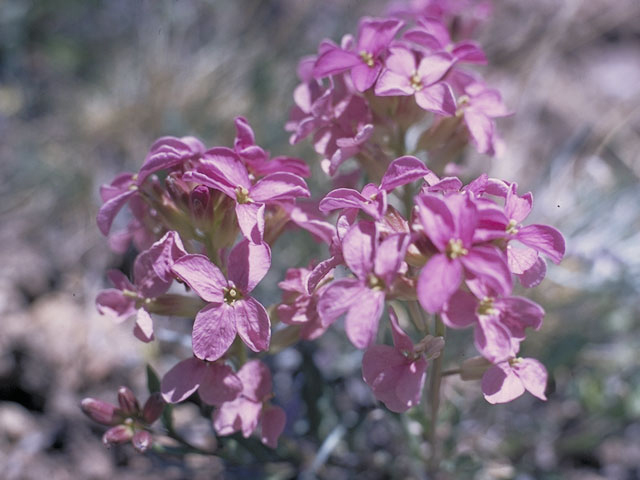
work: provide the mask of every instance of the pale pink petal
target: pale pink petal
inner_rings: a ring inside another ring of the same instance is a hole
[[[212,179],[225,184],[234,189],[239,186],[250,189],[251,183],[246,168],[236,153],[231,149],[224,147],[216,147],[206,151],[201,162],[197,168],[197,172],[207,175]]]
[[[168,403],[179,403],[185,400],[195,392],[199,388],[205,373],[207,367],[205,362],[193,357],[178,363],[163,376],[161,384],[161,390],[163,399]]]
[[[272,448],[277,448],[278,439],[284,430],[286,423],[286,415],[284,410],[277,406],[270,406],[263,409],[261,421],[261,439],[262,443]]]
[[[417,201],[419,218],[426,234],[436,247],[442,252],[444,252],[450,239],[455,238],[456,231],[454,219],[445,201],[436,195],[428,194],[418,196]]]
[[[318,312],[321,318],[323,327],[327,327],[350,308],[352,304],[356,301],[363,290],[369,290],[362,286],[358,280],[349,278],[333,281],[322,294],[318,302]]]
[[[512,290],[512,278],[507,263],[505,254],[496,248],[491,246],[478,246],[472,248],[467,255],[460,257],[460,260],[464,267],[493,291],[502,296],[509,296]]]
[[[351,71],[351,76],[355,89],[359,92],[363,92],[372,87],[378,77],[379,74],[382,69],[382,65],[377,61],[371,68],[366,64],[362,62],[361,63],[353,67]]]
[[[421,160],[413,156],[402,156],[391,162],[384,175],[381,181],[380,188],[388,192],[400,186],[405,185],[421,178],[430,173],[430,171]]]
[[[362,221],[350,228],[345,236],[342,243],[343,256],[351,271],[355,273],[357,277],[363,281],[367,279],[368,274],[372,272],[373,268],[375,243],[377,238],[376,228],[374,222]]]
[[[269,317],[263,305],[251,297],[236,301],[233,306],[234,315],[238,334],[246,345],[255,352],[264,351],[269,348],[271,334]]]
[[[343,72],[353,67],[362,63],[362,59],[356,54],[351,52],[347,52],[337,47],[332,48],[327,50],[317,59],[313,69],[313,75],[317,78],[321,78],[330,75]]]
[[[516,247],[510,244],[507,247],[507,255],[509,268],[511,272],[518,275],[522,274],[534,266],[534,265],[538,259],[538,254],[535,249],[527,247]]]
[[[506,297],[506,298],[495,300],[494,305],[502,311],[501,320],[509,329],[513,337],[520,339],[525,339],[525,329],[528,327],[537,330],[541,327],[544,315],[544,311],[540,305],[528,299],[521,297]]]
[[[486,358],[493,363],[502,361],[514,355],[511,338],[509,331],[505,326],[501,324],[497,316],[493,316],[479,315],[478,322],[474,331],[474,337],[475,345],[479,352]]]
[[[546,369],[538,360],[531,358],[523,358],[513,366],[514,371],[521,381],[525,389],[538,398],[543,400],[547,400],[545,393],[548,375]]]
[[[421,59],[417,69],[417,73],[425,87],[432,85],[443,78],[452,66],[454,62],[451,56],[446,53],[441,52],[426,56]]]
[[[379,320],[384,308],[385,298],[385,293],[381,291],[376,291],[368,289],[363,289],[356,302],[352,305],[347,314],[345,321],[345,328],[347,336],[352,343],[357,348],[363,349],[369,347],[375,340],[377,335]]]
[[[520,379],[516,376],[507,362],[503,362],[488,369],[484,374],[481,381],[483,395],[488,402],[493,404],[510,402],[524,393],[525,389]]]
[[[272,387],[271,374],[269,369],[265,364],[258,360],[250,360],[236,373],[243,383],[243,396],[254,401],[261,402],[265,400],[272,392]]]
[[[254,243],[262,243],[264,235],[264,218],[265,204],[261,203],[247,203],[243,204],[237,203],[235,209],[239,226],[244,237]]]
[[[409,87],[411,82],[409,80],[416,70],[417,66],[415,55],[408,49],[401,47],[392,47],[390,50],[390,54],[385,61],[385,65],[388,70],[396,74],[401,78],[405,79]]]
[[[198,393],[203,402],[210,405],[219,406],[225,402],[233,401],[242,392],[243,386],[239,377],[235,375],[229,366],[222,364],[215,363],[207,365],[202,377]]]
[[[153,321],[152,318],[148,312],[142,308],[140,308],[137,313],[137,317],[133,332],[135,337],[141,341],[147,343],[153,341],[154,339]]]
[[[438,41],[441,50],[449,44],[451,43],[451,40],[448,28],[443,24],[441,20],[433,17],[424,17],[418,19],[418,24],[421,29],[426,32],[434,36]]]
[[[537,286],[545,277],[547,268],[546,263],[541,257],[538,257],[534,265],[518,276],[520,282],[523,286],[527,288],[531,288]]]
[[[479,153],[493,154],[494,150],[494,122],[487,116],[483,114],[475,112],[467,108],[464,112],[464,118],[472,140]]]
[[[218,305],[213,304],[206,307],[199,312],[196,316],[192,334],[193,353],[202,360],[213,361],[217,360],[223,356],[232,344],[236,334],[236,317],[234,309],[225,303]]]
[[[398,95],[402,96],[413,95],[415,91],[410,82],[410,75],[406,76],[395,72],[391,70],[385,70],[379,77],[375,87],[375,95],[380,96],[394,96]]]
[[[450,87],[444,83],[437,83],[433,85],[425,87],[415,93],[415,98],[416,102],[422,109],[446,116],[451,116],[455,115],[456,109],[456,104]]]
[[[444,254],[437,254],[428,261],[421,271],[417,286],[417,293],[418,299],[422,307],[430,313],[436,313],[440,311],[458,289],[461,283],[463,271],[461,264],[457,260],[450,261]]]
[[[437,51],[442,50],[443,46],[439,40],[433,35],[421,28],[416,28],[408,30],[404,33],[403,38],[407,40],[415,43],[424,47],[430,51]]]
[[[138,192],[135,189],[133,190],[129,190],[111,198],[100,207],[97,217],[97,224],[102,234],[106,236],[108,234],[114,219],[117,214],[129,200],[131,196]]]
[[[565,243],[564,238],[558,230],[548,225],[529,225],[520,229],[516,235],[515,238],[524,244],[541,252],[547,255],[554,263],[558,264],[563,258],[565,251]]]
[[[504,212],[508,219],[512,219],[519,223],[523,221],[529,214],[532,208],[533,198],[531,192],[529,192],[521,197],[517,195],[517,184],[513,183],[509,189],[505,201]]]
[[[203,300],[213,303],[221,303],[223,300],[223,290],[227,285],[227,281],[222,273],[206,256],[197,254],[195,255],[186,255],[176,261],[171,268],[171,271],[197,293]]]
[[[230,435],[240,430],[244,437],[248,438],[258,425],[259,418],[262,408],[262,404],[257,402],[251,401],[241,396],[233,401],[224,403],[213,413],[213,424],[215,429],[218,434],[223,436]]]
[[[279,200],[294,199],[300,197],[309,197],[310,193],[304,180],[300,177],[291,173],[282,172],[280,173],[273,173],[268,175],[257,182],[253,187],[249,189],[249,195],[254,201],[267,203]]]
[[[255,244],[250,242],[245,239],[239,242],[232,250],[229,255],[228,268],[228,274],[229,278],[240,291],[244,294],[251,292],[255,287],[264,277],[268,271],[271,265],[271,252],[268,244],[264,243]]]
[[[479,64],[486,64],[488,61],[484,52],[475,42],[469,41],[464,41],[457,44],[451,51],[452,55],[460,62]]]
[[[476,310],[478,303],[476,297],[468,292],[460,291],[456,291],[451,297],[441,313],[442,319],[446,326],[453,328],[465,328],[472,325],[477,321]]]

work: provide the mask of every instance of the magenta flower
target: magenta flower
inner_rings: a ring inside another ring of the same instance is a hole
[[[357,41],[353,48],[341,48],[337,46],[324,43],[313,70],[314,77],[319,78],[344,72],[350,70],[353,83],[357,91],[362,92],[370,88],[375,82],[382,68],[382,58],[391,42],[399,30],[403,26],[403,22],[393,19],[381,19],[365,18],[360,22]]]
[[[453,64],[451,56],[445,53],[437,53],[422,57],[418,63],[416,56],[412,51],[402,47],[391,48],[391,53],[385,63],[386,70],[380,76],[375,88],[375,94],[379,96],[407,96],[414,95],[417,104],[424,109],[441,115],[450,116],[454,115],[456,111],[456,104],[450,87],[441,81]]]
[[[141,185],[149,175],[157,171],[170,169],[174,167],[181,166],[189,160],[199,158],[204,151],[204,146],[196,137],[185,137],[181,138],[171,137],[162,137],[154,142],[137,176],[137,184]]]
[[[417,198],[419,220],[428,238],[439,252],[430,259],[421,271],[417,286],[418,299],[425,310],[431,313],[439,312],[459,288],[465,273],[483,283],[490,289],[500,295],[509,295],[512,288],[512,282],[505,255],[494,246],[474,243],[474,234],[478,221],[477,208],[469,193],[452,195],[442,198],[433,194],[423,194]]]
[[[526,358],[512,357],[493,366],[486,371],[482,378],[482,391],[486,400],[492,404],[509,402],[521,396],[526,390],[541,400],[546,400],[545,392],[547,380],[547,372],[544,366],[538,361],[532,358]]]
[[[231,345],[237,334],[250,349],[256,352],[268,349],[270,338],[270,320],[264,306],[248,295],[262,279],[270,267],[271,262],[269,245],[265,244],[253,244],[244,239],[235,246],[229,254],[228,271],[228,281],[219,268],[203,255],[187,255],[175,262],[171,269],[175,276],[184,282],[209,304],[196,315],[192,335],[193,351],[195,356],[203,360],[214,361],[222,357]]]
[[[140,341],[148,342],[154,340],[152,319],[147,309],[149,303],[159,296],[167,292],[173,280],[171,267],[175,261],[187,254],[177,233],[172,231],[136,257],[133,270],[133,285],[123,273],[117,270],[108,271],[108,278],[116,288],[104,290],[98,294],[96,301],[97,309],[101,314],[109,316],[120,323],[136,313],[137,317],[134,334]]]
[[[272,448],[276,448],[278,439],[286,424],[286,414],[282,408],[270,404],[269,400],[273,396],[272,389],[271,375],[269,369],[259,360],[248,361],[237,373],[237,377],[242,381],[242,392],[232,401],[223,403],[213,414],[213,424],[216,431],[219,435],[230,435],[237,431],[241,431],[243,436],[247,439],[261,423],[261,441],[266,445]]]
[[[331,283],[318,301],[318,310],[324,325],[329,325],[346,312],[345,328],[348,338],[358,348],[365,348],[372,344],[377,334],[379,320],[383,310],[386,295],[390,290],[403,262],[409,239],[407,235],[392,235],[381,241],[375,223],[362,221],[351,228],[345,236],[342,245],[343,256],[347,265],[357,278],[344,278]]]
[[[427,360],[423,357],[424,350],[416,349],[411,340],[399,326],[397,318],[393,309],[389,307],[389,314],[393,339],[394,347],[383,345],[373,345],[365,351],[362,362],[363,379],[372,390],[376,399],[382,402],[391,410],[395,412],[403,412],[415,405],[419,404],[426,376]]]
[[[168,403],[180,403],[197,391],[203,402],[210,405],[218,406],[225,402],[234,400],[242,390],[242,382],[233,372],[229,366],[219,362],[208,362],[192,357],[178,363],[165,374],[162,380],[161,389],[163,399]]]
[[[431,172],[418,158],[411,156],[402,156],[391,162],[384,175],[379,186],[367,183],[361,192],[347,188],[336,189],[327,194],[320,203],[319,208],[323,213],[338,209],[360,209],[378,221],[387,211],[387,193],[400,186],[405,185],[421,178]]]
[[[246,238],[257,244],[262,242],[264,231],[264,211],[266,205],[279,202],[293,200],[298,197],[309,197],[310,193],[304,180],[297,175],[285,172],[268,174],[253,185],[246,168],[238,156],[233,150],[219,146],[204,153],[204,158],[194,171],[187,172],[183,176],[183,180],[195,182],[223,192],[236,202],[235,209],[241,231]]]

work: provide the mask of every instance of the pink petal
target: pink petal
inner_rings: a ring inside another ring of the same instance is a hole
[[[238,334],[246,345],[255,352],[264,351],[269,348],[270,338],[271,334],[269,317],[263,305],[251,297],[236,301],[233,306],[234,315]]]
[[[451,43],[451,40],[449,32],[446,26],[438,19],[430,17],[423,17],[418,20],[418,25],[426,32],[434,36],[438,41],[439,45],[439,49],[444,49],[447,45]]]
[[[534,265],[518,276],[520,282],[523,286],[527,288],[531,288],[537,286],[544,278],[547,270],[546,263],[542,258],[538,257]]]
[[[410,86],[410,81],[409,80],[416,70],[417,68],[416,58],[412,51],[402,47],[394,47],[390,49],[390,54],[385,61],[385,65],[388,71],[392,72],[400,78],[403,78],[409,88]],[[412,86],[411,89],[413,91]]]
[[[401,328],[398,321],[397,316],[393,308],[389,307],[389,317],[391,325],[391,331],[394,345],[396,350],[408,352],[413,352],[414,348],[413,343],[410,338]]]
[[[366,280],[368,275],[373,269],[373,258],[377,234],[374,222],[361,221],[350,229],[345,236],[342,243],[343,256],[350,269],[362,280]]]
[[[154,339],[153,323],[152,318],[148,312],[142,308],[139,308],[137,314],[137,318],[136,323],[133,330],[134,336],[143,342],[147,343],[153,341]]]
[[[387,405],[390,410],[398,412],[405,411],[412,407],[420,403],[421,398],[426,376],[427,361],[423,357],[410,363],[404,368],[396,386],[395,393],[403,410],[394,409],[391,405]]]
[[[456,45],[451,52],[456,59],[461,62],[479,64],[486,64],[488,61],[484,51],[475,42],[467,41],[463,41]]]
[[[560,263],[565,253],[565,243],[564,238],[558,230],[548,225],[529,225],[520,229],[515,238],[524,244],[545,254],[556,264]]]
[[[357,50],[365,50],[376,56],[388,46],[404,23],[398,19],[367,18],[362,20],[359,26],[357,46]]]
[[[525,389],[538,398],[543,400],[547,400],[545,393],[548,375],[546,369],[538,360],[531,358],[525,358],[520,360],[520,362],[515,364],[513,368],[515,373],[519,378],[524,386]]]
[[[365,350],[362,360],[362,366],[363,378],[368,385],[373,389],[379,387],[381,383],[395,380],[391,378],[386,378],[385,371],[398,366],[403,365],[407,362],[406,357],[396,349],[386,345],[374,345]]]
[[[528,299],[521,297],[507,297],[502,299],[496,300],[495,304],[502,312],[501,320],[509,329],[513,337],[520,339],[525,339],[525,329],[528,327],[537,330],[541,327],[544,315],[544,311],[540,305]]]
[[[307,294],[312,294],[316,289],[318,285],[334,268],[342,263],[342,257],[333,256],[332,257],[319,263],[314,268],[308,276],[305,285],[305,290]]]
[[[269,369],[265,364],[258,360],[251,360],[244,365],[237,373],[243,384],[243,396],[249,399],[260,402],[264,401],[272,392],[272,387],[271,374]]]
[[[249,189],[251,188],[251,183],[246,168],[236,153],[231,149],[224,147],[216,147],[206,151],[201,162],[197,168],[197,172],[207,175],[212,179],[222,183],[233,189],[239,186]]]
[[[513,356],[512,340],[508,329],[500,323],[499,318],[495,316],[480,315],[474,333],[475,346],[482,355],[493,363],[497,363]]]
[[[108,235],[110,229],[114,219],[117,214],[124,206],[127,203],[131,196],[138,192],[136,190],[128,190],[116,196],[111,198],[100,207],[97,217],[97,224],[99,229],[104,236]]]
[[[507,251],[508,265],[511,272],[518,275],[522,274],[534,266],[538,259],[538,254],[535,249],[527,247],[524,248],[520,247],[516,247],[511,244],[507,245]]]
[[[258,425],[260,415],[263,404],[248,400],[241,396],[231,402],[225,402],[213,413],[213,424],[215,429],[218,434],[224,436],[233,434],[237,431],[242,431],[243,437],[248,438]]]
[[[483,114],[474,112],[467,108],[464,112],[464,118],[472,140],[476,146],[479,153],[494,154],[494,122],[487,116]]]
[[[403,262],[411,238],[406,234],[389,235],[376,249],[374,261],[374,273],[383,280],[389,288],[398,273]]]
[[[200,164],[199,168],[203,171],[189,171],[185,173],[181,177],[183,181],[188,182],[196,183],[222,192],[234,200],[236,199],[236,185],[232,184],[228,181],[221,178],[219,173],[212,174],[205,163],[205,165]]]
[[[239,396],[242,391],[243,387],[242,383],[239,377],[235,375],[229,366],[222,364],[215,363],[207,365],[206,369],[203,374],[198,392],[202,401],[209,405],[220,406],[222,403],[232,401]]]
[[[378,77],[379,74],[382,69],[382,65],[377,61],[371,68],[366,64],[361,62],[361,63],[353,67],[351,71],[351,76],[355,89],[359,92],[363,92],[372,87]]]
[[[509,296],[512,290],[512,278],[507,263],[505,254],[496,248],[491,246],[476,246],[471,249],[467,255],[460,257],[460,261],[464,267],[493,291],[502,296]]]
[[[475,296],[467,292],[461,291],[456,291],[451,297],[441,313],[442,319],[446,326],[453,328],[465,328],[472,325],[477,322],[476,310],[478,302]]]
[[[410,73],[407,77],[406,75],[397,73],[391,70],[385,70],[379,77],[375,89],[375,96],[394,96],[398,95],[403,96],[412,95],[416,92],[411,85],[410,80]]]
[[[369,290],[362,286],[358,280],[350,278],[333,281],[322,294],[318,302],[318,312],[321,318],[323,326],[327,327],[350,308],[359,296],[362,290]]]
[[[236,137],[234,143],[234,147],[237,149],[243,149],[249,146],[255,145],[255,138],[254,133],[248,122],[245,117],[239,116],[234,119],[236,130]]]
[[[470,195],[452,195],[446,198],[446,204],[453,217],[455,226],[455,238],[461,240],[464,247],[469,248],[472,243],[474,232],[476,228],[478,220],[477,208]]]
[[[236,315],[234,309],[225,303],[218,305],[212,304],[201,310],[196,316],[192,334],[193,353],[202,360],[213,361],[217,360],[223,356],[234,341],[236,334]]]
[[[122,291],[123,290],[135,291],[135,288],[124,273],[118,270],[112,269],[107,272],[107,277],[112,284],[118,289]]]
[[[254,243],[258,244],[262,243],[264,235],[264,218],[265,204],[261,203],[249,203],[243,204],[237,203],[235,209],[240,229],[244,237]]]
[[[195,392],[200,386],[207,368],[206,364],[197,358],[192,357],[178,363],[166,373],[162,379],[161,386],[162,397],[168,403],[179,403],[185,400]]]
[[[382,178],[380,188],[388,192],[400,186],[405,185],[421,178],[430,173],[430,171],[421,160],[413,156],[403,156],[392,161]]]
[[[435,195],[429,194],[418,196],[417,201],[419,218],[426,234],[436,247],[442,252],[444,252],[450,239],[455,238],[456,230],[453,216],[444,200]]]
[[[333,210],[347,208],[363,208],[370,200],[364,197],[358,192],[356,190],[344,188],[339,188],[328,193],[322,200],[319,205],[319,210],[324,213],[327,213]]]
[[[512,219],[519,223],[523,221],[529,214],[532,208],[533,198],[531,192],[526,194],[521,197],[517,195],[516,188],[517,190],[517,184],[513,183],[509,189],[505,201],[504,212],[508,219]]]
[[[186,255],[176,261],[171,268],[172,272],[192,289],[205,301],[218,304],[223,302],[223,289],[227,287],[227,280],[219,269],[204,255],[194,254],[196,255]]]
[[[268,244],[264,243],[255,244],[244,239],[237,244],[229,254],[228,269],[229,278],[240,291],[244,294],[251,292],[255,287],[264,277],[268,271],[271,265],[271,252]]]
[[[291,173],[283,172],[279,173],[273,173],[268,175],[257,182],[250,190],[249,196],[256,202],[270,202],[279,200],[294,199],[300,197],[309,197],[310,193],[304,180],[300,177]]]
[[[456,105],[454,97],[450,87],[444,83],[439,83],[425,87],[415,93],[415,98],[416,102],[422,109],[446,116],[451,116],[455,115],[456,109]]]
[[[277,448],[278,439],[284,430],[286,423],[286,415],[284,410],[277,406],[270,406],[263,410],[261,422],[261,442],[272,448]]]
[[[375,340],[377,335],[379,320],[384,308],[385,298],[384,292],[367,289],[363,289],[355,302],[348,311],[345,321],[345,329],[348,337],[354,346],[361,349],[369,347]]]
[[[453,60],[449,54],[445,53],[436,53],[424,57],[421,59],[417,69],[417,73],[425,87],[432,85],[442,79],[453,65]]]
[[[332,47],[319,56],[314,66],[313,73],[314,77],[320,78],[343,72],[361,63],[362,61],[358,55],[354,53],[345,51],[337,47]]]
[[[191,150],[190,146],[179,139],[174,137],[163,137],[153,144],[145,161],[139,172],[137,182],[140,186],[148,176],[152,173],[179,165],[193,156],[194,152]]]
[[[462,276],[463,270],[461,265],[457,260],[450,261],[444,254],[437,254],[428,261],[421,271],[417,286],[417,291],[418,299],[422,307],[430,313],[436,313],[441,311],[444,306],[458,289],[462,280]]]
[[[435,36],[420,28],[413,29],[407,30],[403,36],[403,38],[407,40],[415,43],[424,47],[428,50],[433,51],[437,51],[441,50],[443,46],[439,40]]]
[[[136,312],[135,300],[122,294],[122,290],[112,289],[107,289],[102,291],[97,295],[96,302],[97,309],[100,314],[109,316],[118,323],[123,322]]]
[[[507,362],[503,362],[488,369],[483,375],[481,384],[483,393],[486,400],[492,404],[509,402],[520,396],[524,393],[525,389],[520,379],[516,376]]]

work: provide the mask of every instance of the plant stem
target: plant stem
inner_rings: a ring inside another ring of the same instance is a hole
[[[428,439],[431,446],[431,457],[429,461],[429,471],[434,477],[439,468],[439,456],[437,440],[437,417],[440,404],[440,391],[442,376],[442,367],[444,351],[434,360],[431,372],[429,395],[429,403],[431,411],[431,420],[428,435]],[[444,324],[438,315],[435,324],[435,335],[445,337],[446,329]]]

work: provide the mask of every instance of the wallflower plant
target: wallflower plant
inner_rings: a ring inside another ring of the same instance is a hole
[[[106,444],[130,441],[140,452],[154,446],[156,437],[167,436],[189,447],[171,426],[169,405],[196,401],[220,438],[239,432],[246,438],[257,432],[264,445],[274,448],[296,414],[278,403],[271,380],[270,357],[301,340],[316,341],[344,315],[344,332],[354,348],[363,350],[362,377],[374,397],[393,412],[404,412],[428,400],[431,410],[429,441],[434,442],[447,329],[474,329],[474,345],[481,357],[470,374],[466,363],[449,369],[466,380],[481,379],[480,390],[488,403],[508,403],[527,391],[544,401],[547,372],[538,360],[517,356],[528,332],[541,329],[545,310],[533,301],[514,294],[514,279],[527,289],[540,284],[546,273],[545,257],[560,263],[565,253],[564,237],[551,226],[524,223],[533,206],[532,193],[520,194],[516,183],[481,175],[469,182],[450,174],[467,144],[491,155],[500,146],[494,119],[509,114],[498,92],[485,84],[478,73],[461,67],[488,63],[483,50],[469,37],[453,39],[449,28],[460,15],[452,3],[429,0],[420,8],[394,4],[386,17],[362,19],[355,39],[348,34],[339,45],[325,39],[315,55],[301,60],[290,123],[286,125],[292,145],[310,136],[324,171],[337,187],[318,196],[320,202],[303,201],[312,195],[305,181],[311,171],[305,160],[271,155],[258,145],[248,120],[237,116],[234,146],[207,147],[195,137],[164,137],[154,142],[138,173],[122,173],[100,190],[103,203],[96,222],[105,236],[125,205],[133,215],[125,230],[111,234],[110,245],[120,252],[132,241],[139,253],[134,263],[132,282],[119,270],[107,273],[114,287],[98,294],[97,309],[119,323],[136,314],[135,336],[146,342],[156,341],[151,314],[174,317],[171,322],[186,322],[191,332],[191,349],[159,378],[150,405],[141,411],[129,390],[121,390],[119,408],[94,399],[83,400],[82,409],[94,420],[112,427],[105,435]],[[279,284],[283,300],[267,307],[251,295],[271,268],[271,246],[290,229],[304,229],[326,246],[327,257],[311,259],[307,266],[291,265]],[[164,407],[164,431],[151,427]],[[407,132],[419,133],[416,145],[408,149]],[[357,171],[344,171],[350,158],[358,167]],[[475,24],[459,30],[472,33]]]

